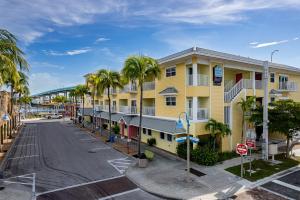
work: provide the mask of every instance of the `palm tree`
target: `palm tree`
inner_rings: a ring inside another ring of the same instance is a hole
[[[95,98],[97,91],[98,86],[100,81],[99,77],[95,74],[89,74],[86,78],[86,82],[91,94],[92,94],[92,99],[93,115],[93,132],[95,129],[95,122],[94,124],[95,120]]]
[[[72,89],[69,94],[69,95],[72,99],[72,103],[75,103],[75,107],[74,108],[75,114],[74,118],[75,118],[73,121],[75,122],[76,117],[77,119],[77,97],[78,95],[76,90],[74,89]]]
[[[32,98],[26,95],[22,96],[19,100],[19,102],[24,104],[25,106],[25,117],[26,119],[27,111],[27,105],[31,103],[32,99]]]
[[[85,95],[89,93],[88,87],[85,85],[79,85],[77,86],[76,86],[75,90],[77,94],[81,99],[83,107],[82,110],[82,127],[84,127],[84,109],[85,99]]]
[[[139,55],[141,56],[131,56],[126,59],[122,72],[123,76],[127,78],[129,82],[129,80],[133,81],[137,80],[139,85],[140,93],[140,114],[139,125],[138,146],[138,155],[141,156],[141,149],[140,145],[141,141],[142,119],[143,103],[143,85],[146,80],[152,80],[150,79],[160,78],[161,72],[160,68],[157,61],[154,59],[150,57]]]
[[[99,79],[99,83],[97,88],[97,92],[102,95],[104,91],[107,90],[107,95],[109,103],[109,135],[110,139],[112,135],[111,116],[111,104],[110,89],[113,88],[123,88],[121,77],[120,73],[113,71],[102,69],[97,72],[96,75]]]
[[[213,148],[215,151],[216,147],[216,137],[219,136],[223,137],[231,134],[231,131],[228,125],[226,124],[221,123],[214,119],[210,119],[206,125],[205,124],[205,129],[211,132],[210,133],[210,134],[213,139]]]
[[[255,96],[251,96],[245,99],[243,97],[240,102],[236,103],[241,106],[242,112],[242,116],[243,114],[242,121],[242,129],[241,142],[242,144],[244,139],[245,125],[245,121],[250,119],[250,113],[249,113],[252,109],[255,104],[255,100],[256,98]]]

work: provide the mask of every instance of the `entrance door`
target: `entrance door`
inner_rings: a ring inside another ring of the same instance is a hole
[[[279,89],[287,89],[288,76],[284,75],[280,75],[279,78]]]
[[[262,80],[262,73],[259,73],[255,72],[255,80]]]
[[[236,83],[240,81],[243,77],[243,74],[241,73],[237,74],[236,75]]]
[[[189,85],[193,85],[193,68],[189,67],[188,70],[188,75]]]
[[[187,105],[188,103],[187,108],[187,112],[190,119],[192,119],[193,115],[192,113],[193,101],[192,99],[188,99]]]
[[[136,107],[136,100],[132,100],[131,102],[131,106],[130,110],[131,108],[131,113],[135,114],[137,112]]]

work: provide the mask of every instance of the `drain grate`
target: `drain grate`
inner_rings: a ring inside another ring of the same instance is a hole
[[[206,175],[207,174],[202,173],[202,172],[193,168],[190,168],[190,173],[191,173],[199,177]],[[187,169],[184,170],[187,171]]]

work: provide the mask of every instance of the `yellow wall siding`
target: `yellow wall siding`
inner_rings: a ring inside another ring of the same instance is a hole
[[[209,97],[209,86],[187,86],[186,91],[186,96],[191,97],[195,96],[196,97]]]
[[[168,141],[167,139],[167,135],[165,132],[165,138],[163,139],[160,138],[160,132],[154,131],[152,131],[152,135],[150,136],[147,134],[143,134],[142,132],[142,136],[141,138],[142,142],[147,143],[147,139],[151,138],[155,138],[156,140],[156,144],[155,146],[159,148],[163,149],[172,153],[176,153],[177,142],[174,140],[174,136],[172,136],[172,142]]]

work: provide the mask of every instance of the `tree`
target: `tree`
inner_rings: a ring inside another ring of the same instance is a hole
[[[84,127],[84,112],[85,96],[87,94],[89,94],[89,91],[87,86],[85,85],[78,85],[77,87],[76,85],[75,91],[76,93],[81,99],[83,107],[82,110],[82,127]]]
[[[92,100],[93,116],[93,130],[95,130],[95,97],[97,93],[97,89],[99,86],[100,78],[95,74],[89,74],[86,78],[86,82],[90,92],[92,95]]]
[[[75,109],[74,107],[75,112],[75,116],[74,116],[76,120],[77,118],[77,103],[78,101],[77,100],[78,94],[76,89],[72,89],[69,94],[69,95],[72,99],[72,102],[75,103]]]
[[[32,99],[32,98],[26,95],[24,96],[23,96],[20,98],[19,99],[20,104],[22,104],[22,102],[25,106],[25,117],[26,119],[27,111],[27,105],[31,103]]]
[[[241,143],[243,143],[244,139],[245,125],[245,121],[248,121],[251,115],[250,114],[251,109],[252,111],[253,106],[255,103],[256,96],[255,98],[255,96],[251,96],[245,99],[243,97],[240,102],[236,103],[241,106],[242,112],[242,116],[243,114],[242,121],[242,128]]]
[[[140,91],[140,107],[139,124],[138,145],[138,155],[141,156],[141,132],[142,128],[143,102],[143,85],[145,81],[157,78],[160,78],[161,72],[160,68],[157,61],[153,58],[141,55],[139,56],[131,56],[126,59],[122,72],[123,76],[127,78],[127,83],[129,80],[134,81],[138,80],[138,84]]]
[[[213,139],[213,148],[215,151],[216,147],[216,137],[219,136],[223,137],[226,136],[231,135],[231,131],[228,125],[217,121],[218,120],[212,119],[211,118],[205,126],[205,129],[209,131],[211,136]]]
[[[107,91],[107,95],[109,103],[109,135],[111,138],[112,133],[111,118],[111,104],[110,89],[113,88],[123,88],[122,82],[121,80],[121,76],[118,72],[114,71],[106,70],[102,69],[97,72],[96,75],[99,79],[99,83],[97,88],[97,92],[100,94],[102,94],[106,89]]]
[[[274,133],[277,132],[286,136],[287,143],[286,148],[286,156],[289,157],[290,145],[290,141],[298,130],[300,130],[300,104],[295,102],[291,100],[281,100],[283,101],[278,101],[274,103],[272,103],[272,106],[269,110],[269,127],[270,131]]]

